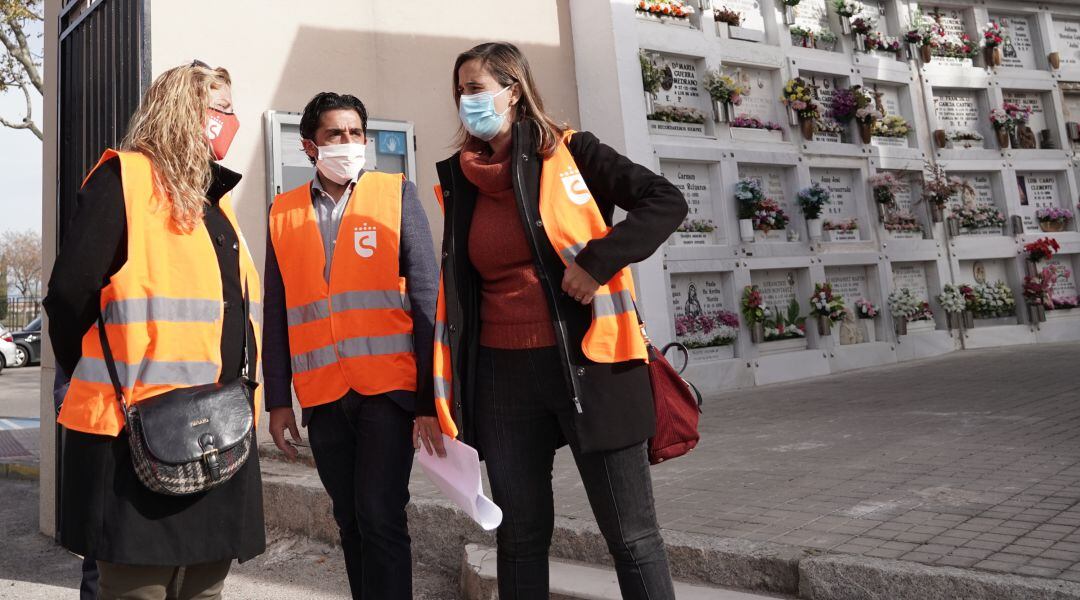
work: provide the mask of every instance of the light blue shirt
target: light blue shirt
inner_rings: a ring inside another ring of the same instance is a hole
[[[318,225],[323,243],[325,256],[324,279],[329,282],[333,255],[342,219],[356,184],[365,171],[361,171],[356,180],[349,182],[342,197],[338,199],[332,198],[325,190],[321,184],[317,170],[312,180],[311,189],[312,199]]]

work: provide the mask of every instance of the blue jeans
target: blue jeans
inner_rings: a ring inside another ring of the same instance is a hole
[[[614,451],[587,453],[578,452],[571,407],[558,354],[555,348],[528,350],[497,350],[481,347],[477,371],[475,417],[478,440],[483,454],[495,502],[504,510],[504,519],[497,532],[497,562],[499,594],[502,600],[548,599],[549,587],[549,552],[554,522],[552,475],[554,454],[563,438],[569,442],[596,520],[614,560],[623,599],[671,600],[675,598],[666,553],[657,522],[645,443]]]
[[[414,452],[411,439],[414,416],[384,395],[367,397],[352,391],[338,401],[314,408],[308,426],[311,447],[321,481],[332,500],[334,517],[339,529],[352,594],[355,599],[376,600],[406,600],[412,598],[412,569],[411,544],[405,510],[410,498],[408,487]]]

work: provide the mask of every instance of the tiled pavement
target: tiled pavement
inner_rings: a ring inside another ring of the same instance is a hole
[[[931,564],[1080,581],[1080,375],[1076,367],[1080,343],[961,352],[935,359],[726,394],[706,400],[700,447],[688,456],[653,468],[659,516],[663,529],[795,546],[814,552],[839,552]],[[554,480],[557,514],[574,518],[592,518],[572,457],[564,450],[558,453]],[[433,493],[418,471],[414,475],[414,495]]]

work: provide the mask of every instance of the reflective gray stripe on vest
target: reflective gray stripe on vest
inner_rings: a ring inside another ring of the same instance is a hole
[[[586,244],[580,243],[563,249],[560,253],[566,263],[570,264],[574,263],[577,255],[585,248]]]
[[[437,321],[435,325],[434,338],[438,343],[448,346],[450,346],[450,340],[447,325],[443,322]]]
[[[331,297],[331,309],[335,313],[351,310],[402,309],[408,311],[410,307],[407,295],[397,291],[387,291],[373,290],[371,291],[353,291],[336,294]]]
[[[222,318],[223,302],[215,300],[184,298],[152,297],[150,298],[135,298],[113,301],[107,304],[104,310],[104,320],[111,324],[129,324],[153,321],[172,322],[214,322]]]
[[[308,352],[292,356],[291,360],[293,374],[301,373],[321,368],[334,363],[338,360],[337,354],[333,345],[327,345]]]
[[[434,392],[436,398],[450,399],[450,383],[444,378],[437,375],[434,379]]]
[[[613,316],[630,312],[635,310],[633,299],[629,291],[622,291],[612,295],[596,295],[593,300],[592,304],[594,317],[600,317]]]
[[[330,314],[328,302],[324,298],[311,303],[294,307],[287,309],[287,321],[289,326],[293,326],[328,318]]]
[[[337,344],[338,353],[345,358],[403,353],[413,351],[413,337],[410,333],[375,337],[356,337],[344,340]]]
[[[138,382],[147,385],[166,385],[189,386],[207,384],[217,380],[219,368],[215,363],[196,361],[156,361],[148,359],[137,365],[121,362],[116,363],[117,373],[123,387],[130,389]],[[72,378],[88,382],[112,385],[106,362],[102,359],[84,356],[79,360]]]

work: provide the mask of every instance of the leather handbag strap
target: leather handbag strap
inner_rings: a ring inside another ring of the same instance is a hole
[[[122,386],[120,382],[115,362],[107,336],[102,312],[99,311],[97,322],[98,322],[99,336],[105,362],[116,396],[122,407],[125,421],[128,419],[128,406],[122,391]],[[244,300],[243,304],[245,320],[244,337],[242,344],[243,365],[241,375],[245,379],[249,378],[249,369],[250,361],[248,351],[248,337],[252,334],[249,295],[247,285],[245,281],[244,292]]]

